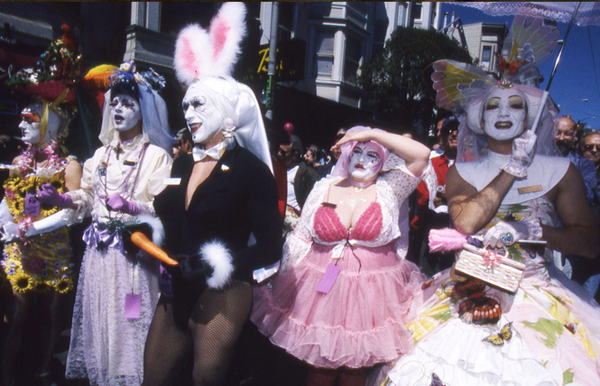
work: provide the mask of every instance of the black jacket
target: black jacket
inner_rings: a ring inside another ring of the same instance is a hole
[[[183,155],[174,161],[171,176],[181,178],[180,184],[167,187],[162,193],[155,198],[154,206],[165,228],[165,250],[170,254],[196,254],[204,243],[218,240],[225,244],[232,254],[235,269],[231,278],[248,282],[252,282],[252,270],[275,263],[280,257],[282,245],[282,237],[281,220],[278,209],[278,194],[274,178],[267,166],[248,150],[236,144],[234,148],[225,152],[207,179],[196,189],[187,212],[185,208],[185,196],[194,161],[191,155]],[[255,236],[256,243],[248,247],[248,240],[251,233]]]
[[[293,184],[294,184],[294,190],[298,204],[302,209],[307,198],[315,183],[321,178],[317,172],[313,169],[301,161],[299,164],[299,168],[295,176]]]

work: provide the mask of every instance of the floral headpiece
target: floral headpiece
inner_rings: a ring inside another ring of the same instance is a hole
[[[146,85],[158,93],[160,91],[165,87],[166,83],[165,78],[157,73],[152,68],[148,71],[142,72],[137,72],[137,69],[134,60],[123,62],[120,66],[109,78],[110,82],[110,88],[116,87],[118,85],[129,89],[137,98],[138,84]]]
[[[176,141],[170,132],[167,109],[165,102],[158,93],[166,84],[165,79],[151,68],[147,71],[137,73],[135,62],[131,60],[123,63],[108,77],[109,82],[109,89],[106,93],[104,99],[103,117],[101,130],[99,138],[106,147],[114,138],[115,132],[110,115],[110,109],[109,104],[113,96],[124,92],[139,101],[142,114],[142,130],[144,139],[162,148],[170,154],[172,150],[172,144]]]
[[[65,120],[67,124],[70,117],[74,112],[75,91],[73,86],[79,82],[80,74],[81,56],[77,55],[77,47],[72,31],[68,25],[64,24],[61,27],[63,34],[61,38],[51,43],[49,47],[39,58],[34,68],[22,69],[6,81],[6,85],[13,87],[16,91],[42,99],[42,111],[40,131],[40,142],[45,137],[48,123],[48,110],[54,111]]]

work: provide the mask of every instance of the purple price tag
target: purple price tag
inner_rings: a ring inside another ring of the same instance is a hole
[[[124,317],[130,319],[140,319],[141,301],[141,295],[135,294],[126,294],[125,302],[125,306]]]
[[[317,288],[317,292],[327,294],[331,289],[340,271],[340,267],[333,265],[329,265],[326,270]]]
[[[40,213],[40,202],[36,199],[35,194],[27,193],[26,193],[24,205],[24,212],[25,216],[38,217]]]

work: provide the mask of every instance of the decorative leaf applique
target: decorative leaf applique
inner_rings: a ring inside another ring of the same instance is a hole
[[[574,382],[574,374],[571,370],[571,367],[563,372],[563,386]]]
[[[564,329],[563,325],[558,321],[544,318],[540,318],[537,322],[534,323],[526,321],[520,321],[526,327],[528,327],[540,333],[546,337],[546,339],[540,339],[548,348],[555,349],[558,338],[563,333]]]
[[[441,313],[434,315],[432,315],[433,318],[437,320],[444,321],[444,322],[448,320],[452,317],[452,311],[449,309]]]
[[[524,205],[518,204],[513,205],[509,206],[509,211],[516,215],[517,214],[518,214],[522,211],[529,209],[529,207]]]
[[[520,249],[516,248],[515,245],[517,244],[513,245],[508,248],[509,255],[511,259],[517,261],[517,262],[521,262],[523,259],[523,255]]]

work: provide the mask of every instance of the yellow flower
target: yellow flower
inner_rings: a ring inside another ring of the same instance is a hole
[[[52,287],[45,282],[37,282],[34,287],[34,291],[38,293],[44,294],[49,292],[50,291]]]
[[[20,293],[26,293],[34,288],[34,282],[32,278],[28,275],[22,272],[18,272],[10,278],[11,283],[15,292]]]
[[[64,294],[70,291],[73,287],[73,281],[69,278],[63,278],[58,281],[55,285],[55,290],[60,293]]]
[[[10,212],[17,221],[24,217],[25,217],[23,212],[25,200],[25,194],[28,192],[33,192],[38,187],[45,183],[52,183],[59,193],[64,193],[64,187],[62,183],[62,178],[61,173],[56,173],[50,178],[44,178],[29,176],[23,178],[18,176],[10,178],[5,184],[5,189],[10,189],[13,193],[13,197],[7,200],[8,207]],[[45,218],[59,211],[58,207],[43,205],[40,205],[40,214],[38,219]]]

